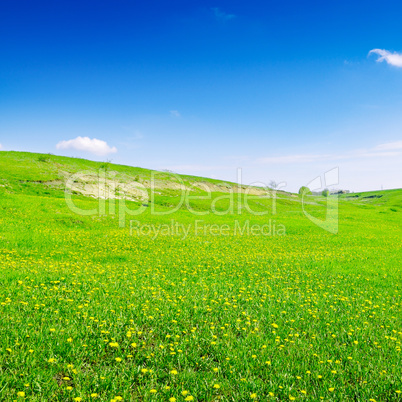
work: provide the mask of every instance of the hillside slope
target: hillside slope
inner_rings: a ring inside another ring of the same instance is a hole
[[[402,388],[400,369],[402,338],[402,213],[400,207],[401,190],[336,198],[309,197],[304,203],[295,195],[283,193],[274,199],[270,194],[254,195],[248,201],[244,192],[229,191],[233,184],[186,176],[175,178],[162,171],[154,197],[144,185],[148,197],[146,201],[117,194],[118,198],[97,198],[77,190],[64,192],[65,173],[90,172],[76,178],[78,187],[96,183],[103,174],[113,173],[122,184],[137,176],[138,187],[152,175],[148,170],[61,157],[24,153],[0,152],[0,357],[0,400],[8,402],[19,400],[64,402],[91,401],[206,401],[341,401],[358,400],[399,401]],[[324,230],[314,218],[324,220],[336,210],[337,235]],[[191,185],[200,182],[211,183],[215,191],[206,191]],[[181,202],[189,187],[190,202]]]

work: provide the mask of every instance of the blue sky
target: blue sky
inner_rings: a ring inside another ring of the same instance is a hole
[[[285,189],[293,191],[334,167],[339,167],[340,181],[337,187],[358,191],[402,187],[402,27],[399,17],[402,13],[402,3],[398,1],[190,1],[142,2],[130,0],[72,2],[68,1],[24,1],[14,0],[0,5],[0,142],[2,150],[17,150],[54,153],[157,169],[169,169],[178,172],[235,181],[238,167],[243,169],[243,183],[276,181],[287,183]]]

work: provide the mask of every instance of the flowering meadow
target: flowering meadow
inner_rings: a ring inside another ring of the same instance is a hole
[[[402,249],[402,190],[386,191],[370,195],[342,196],[339,200],[339,233],[331,234],[316,226],[304,216],[299,198],[287,193],[278,196],[275,215],[257,215],[246,212],[231,214],[209,214],[202,217],[204,225],[227,225],[232,229],[237,218],[243,224],[263,225],[269,218],[286,228],[286,233],[266,235],[231,231],[195,233],[194,214],[183,208],[169,215],[152,215],[149,209],[134,218],[143,225],[170,225],[173,220],[189,227],[187,237],[171,232],[155,236],[131,231],[129,225],[120,228],[117,216],[108,213],[79,216],[67,207],[62,188],[45,183],[53,173],[49,167],[66,170],[69,163],[88,163],[51,156],[51,161],[38,161],[36,154],[0,153],[0,363],[0,401],[289,401],[402,401]],[[76,195],[76,203],[89,210],[98,206],[98,199]],[[175,195],[170,190],[158,199],[159,207],[168,209]],[[309,212],[323,215],[325,201],[317,200],[309,205]],[[272,199],[253,199],[253,207],[272,206]],[[200,201],[199,210],[208,210]]]

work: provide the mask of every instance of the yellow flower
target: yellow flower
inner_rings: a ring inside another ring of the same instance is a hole
[[[257,398],[257,394],[255,393],[251,393],[250,398],[252,399],[256,399]]]
[[[111,342],[110,341],[109,346],[117,348],[119,345],[117,342]]]
[[[185,396],[188,394],[188,391],[184,390],[183,392],[182,390],[182,395]]]
[[[272,325],[274,328],[278,328],[279,327],[276,323],[272,323]]]
[[[17,396],[20,397],[25,397],[25,392],[21,391],[17,393]]]
[[[71,386],[67,386],[66,389],[70,391],[74,388]]]
[[[132,335],[132,334],[129,330],[126,335],[129,339]]]
[[[56,362],[56,359],[55,358],[51,358],[47,361],[50,363],[52,363]]]
[[[115,359],[116,362],[121,362],[122,360],[122,359],[118,357],[116,358]]]
[[[170,371],[171,374],[176,375],[178,374],[178,371],[175,369],[174,369]]]
[[[176,398],[175,397],[171,397],[169,400],[169,402],[176,402]]]
[[[71,337],[67,339],[67,342],[71,342],[69,343],[73,342],[73,340]]]
[[[152,389],[151,388],[150,393],[157,393],[157,390],[156,389]]]
[[[194,397],[190,395],[186,397],[185,400],[186,401],[194,401]]]
[[[73,401],[78,402],[82,401],[82,398],[81,397],[77,397],[73,399]]]
[[[214,384],[213,388],[218,389],[220,388],[220,385],[218,384]]]
[[[137,343],[133,343],[130,345],[134,348],[137,347]]]
[[[332,392],[334,391],[334,388],[329,388],[329,391]]]
[[[100,395],[96,393],[92,393],[90,396],[93,398],[95,398],[99,396]]]

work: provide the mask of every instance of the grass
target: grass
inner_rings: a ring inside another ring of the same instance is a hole
[[[339,234],[333,235],[315,226],[303,215],[299,198],[285,193],[277,200],[276,215],[272,214],[272,199],[260,197],[249,202],[254,210],[270,210],[270,215],[258,216],[238,208],[244,198],[235,198],[234,214],[217,215],[211,213],[196,217],[203,225],[229,225],[228,236],[215,236],[210,231],[195,233],[195,217],[183,207],[172,215],[153,215],[149,205],[141,215],[126,218],[150,225],[171,225],[171,220],[190,227],[189,235],[153,236],[130,234],[130,226],[120,227],[117,214],[82,216],[74,214],[66,205],[61,183],[61,171],[75,172],[99,167],[99,163],[50,155],[43,159],[37,154],[0,152],[0,309],[2,320],[0,328],[0,400],[5,401],[21,400],[40,401],[276,401],[289,400],[312,401],[395,401],[402,400],[401,363],[402,317],[401,245],[402,241],[402,190],[340,196],[339,202]],[[286,228],[286,235],[242,235],[234,232],[235,224],[265,225],[269,220]],[[177,193],[167,188],[154,199],[156,211],[167,212],[177,201]],[[150,171],[109,164],[110,169],[147,179]],[[308,211],[317,216],[325,216],[325,200],[312,196]],[[74,201],[83,209],[98,208],[98,200],[76,194]],[[194,200],[192,206],[199,212],[208,213],[211,200]],[[230,203],[223,199],[215,205],[223,213]],[[208,179],[185,177],[185,181],[204,181]],[[135,208],[139,205],[127,201],[128,207]],[[214,197],[228,195],[214,192]]]

